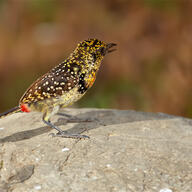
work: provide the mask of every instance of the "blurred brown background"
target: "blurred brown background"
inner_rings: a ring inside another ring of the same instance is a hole
[[[30,0],[0,0],[0,112],[4,111],[15,106],[25,90],[34,80],[60,62],[66,58],[73,50],[79,41],[89,38],[98,38],[106,42],[113,42],[118,44],[118,50],[107,56],[104,61],[101,69],[95,84],[85,97],[75,105],[79,107],[94,107],[128,109],[133,109],[145,111],[162,112],[190,117],[192,117],[192,16],[192,4],[190,0],[144,0],[142,1],[136,0]]]

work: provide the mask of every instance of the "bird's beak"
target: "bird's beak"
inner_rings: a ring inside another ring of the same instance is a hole
[[[107,44],[106,48],[105,53],[110,53],[116,50],[117,49],[112,47],[116,46],[118,45],[114,43],[110,43],[108,44]]]

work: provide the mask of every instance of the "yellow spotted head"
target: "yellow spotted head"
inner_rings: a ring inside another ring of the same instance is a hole
[[[79,43],[77,47],[74,52],[75,55],[79,55],[78,56],[83,62],[85,64],[90,67],[90,66],[94,67],[98,67],[100,64],[102,60],[106,54],[111,52],[115,50],[116,49],[112,49],[112,48],[117,45],[114,43],[104,43],[104,42],[97,39],[87,39],[89,40],[85,40]]]

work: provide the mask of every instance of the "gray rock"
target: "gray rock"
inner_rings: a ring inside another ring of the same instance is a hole
[[[83,109],[66,109],[67,113],[82,119],[79,123],[71,122],[58,116],[53,117],[53,121],[58,126],[70,133],[82,133],[90,136],[90,139],[78,140],[57,137],[53,137],[49,134],[56,132],[42,123],[40,113],[31,113],[27,114],[17,113],[0,120],[0,192],[12,191],[13,192],[33,192],[37,191],[46,192],[92,192],[96,191],[125,192],[192,192],[192,120],[184,118],[162,114],[147,113],[131,111],[109,110]],[[84,120],[91,117],[92,122],[84,122]]]

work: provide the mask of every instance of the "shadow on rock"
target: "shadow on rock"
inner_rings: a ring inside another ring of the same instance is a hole
[[[36,129],[26,131],[22,131],[17,133],[11,134],[13,135],[7,136],[5,137],[0,139],[0,143],[11,142],[15,142],[27,139],[29,139],[36,136],[43,134],[50,131],[52,129],[48,127],[41,127]]]
[[[175,118],[175,116],[171,116],[164,114],[147,113],[141,112],[131,111],[125,110],[127,111],[107,110],[93,110],[93,111],[82,113],[76,116],[80,121],[81,122],[76,125],[70,129],[66,130],[66,133],[73,134],[80,134],[86,131],[93,129],[95,129],[102,126],[107,126],[107,125],[124,123],[141,121],[162,119]],[[0,139],[0,143],[11,142],[15,142],[31,138],[48,132],[52,130],[53,129],[46,126],[35,129],[26,131],[24,131],[18,132]],[[54,125],[58,126],[62,125],[73,122],[68,119],[64,118],[59,118],[59,120]],[[85,119],[89,119],[89,121],[88,122],[84,122]]]

